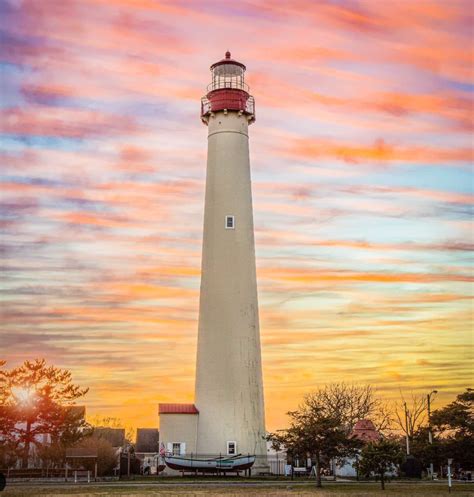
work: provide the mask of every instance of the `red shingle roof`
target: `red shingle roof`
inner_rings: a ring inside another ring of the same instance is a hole
[[[194,404],[187,404],[165,403],[159,403],[159,414],[199,414],[198,410]]]
[[[364,442],[373,442],[379,440],[381,437],[380,433],[377,431],[372,421],[367,419],[363,419],[356,422],[352,432],[352,436]]]

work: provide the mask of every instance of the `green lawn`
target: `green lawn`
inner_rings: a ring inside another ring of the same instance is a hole
[[[107,486],[93,485],[74,487],[74,485],[64,486],[49,486],[45,487],[35,486],[27,487],[23,486],[7,488],[0,496],[5,497],[67,496],[82,497],[139,497],[143,496],[172,497],[202,497],[206,496],[225,497],[240,497],[257,495],[267,497],[296,497],[300,496],[341,497],[347,496],[356,497],[364,497],[368,496],[379,497],[386,496],[411,497],[430,497],[454,495],[458,497],[474,497],[474,485],[459,484],[454,486],[450,495],[446,485],[441,484],[427,484],[419,483],[415,484],[393,483],[388,484],[384,493],[378,485],[368,484],[352,484],[348,485],[336,484],[328,484],[322,489],[317,489],[311,485],[293,485],[289,482],[275,487],[266,486],[252,487],[216,486],[201,486],[197,483],[191,487],[186,487],[179,485],[168,486],[140,484],[134,484],[128,485],[118,482]]]

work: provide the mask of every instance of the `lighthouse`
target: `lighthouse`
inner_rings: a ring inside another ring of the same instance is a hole
[[[249,147],[249,125],[256,121],[254,100],[244,79],[245,65],[231,58],[228,51],[224,58],[210,66],[212,79],[201,102],[201,119],[208,129],[208,150],[206,180],[196,375],[195,404],[160,404],[160,438],[166,451],[175,455],[220,456],[234,456],[238,454],[257,455],[254,469],[267,467],[264,412],[264,404],[257,290]]]
[[[195,405],[199,412],[197,436],[197,452],[203,454],[227,454],[248,453],[262,456],[266,455],[263,390],[257,290],[249,147],[249,125],[255,121],[254,100],[244,79],[246,67],[227,52],[224,59],[211,65],[212,80],[202,101],[200,118],[208,127],[208,145],[199,319],[195,396]]]

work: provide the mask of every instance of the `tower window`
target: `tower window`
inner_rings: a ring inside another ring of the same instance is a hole
[[[235,220],[234,216],[228,215],[227,215],[225,219],[225,228],[228,229],[235,229]]]
[[[228,441],[227,444],[227,455],[235,455],[237,451],[236,445],[237,447],[237,445],[235,441]]]

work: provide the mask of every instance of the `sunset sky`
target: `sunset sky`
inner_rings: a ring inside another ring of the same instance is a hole
[[[72,371],[75,382],[91,388],[85,400],[89,415],[116,416],[131,426],[157,426],[157,402],[193,402],[207,139],[207,129],[200,121],[200,100],[210,79],[209,66],[230,50],[233,57],[247,65],[247,81],[256,100],[256,123],[249,128],[267,428],[272,430],[285,426],[287,411],[297,406],[304,393],[333,381],[371,383],[388,399],[397,399],[399,391],[425,393],[439,389],[434,409],[473,384],[472,285],[472,223],[473,185],[471,173],[473,108],[472,1],[390,0],[241,1],[117,0],[5,0],[1,2],[2,36],[1,162],[2,166],[2,353],[10,367],[37,357]]]

